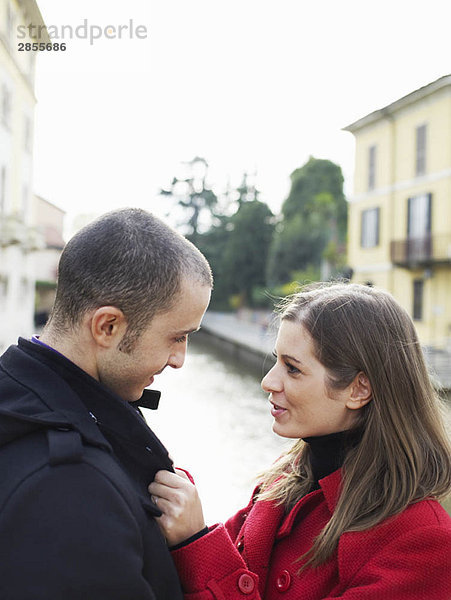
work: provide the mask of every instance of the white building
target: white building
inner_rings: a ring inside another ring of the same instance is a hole
[[[65,211],[45,199],[35,195],[33,203],[33,222],[44,241],[44,247],[33,253],[34,273],[36,281],[35,316],[35,324],[40,328],[46,321],[54,302],[56,287],[58,263],[65,243],[63,237]]]
[[[20,335],[28,336],[33,330],[35,287],[35,278],[33,267],[33,251],[41,245],[40,237],[32,226],[32,185],[34,108],[36,103],[34,87],[36,52],[27,50],[25,44],[35,40],[18,36],[18,26],[23,32],[31,24],[43,27],[44,23],[35,0],[0,0],[0,352]],[[40,41],[47,42],[49,38],[41,34]]]

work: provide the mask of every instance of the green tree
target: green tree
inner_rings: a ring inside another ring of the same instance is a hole
[[[343,175],[339,166],[328,160],[315,159],[311,156],[307,163],[291,174],[291,187],[290,192],[282,207],[282,214],[275,233],[269,254],[267,274],[269,285],[283,284],[291,280],[294,272],[311,268],[318,269],[323,261],[327,261],[332,272],[340,265],[344,251],[347,223],[347,205],[343,192]]]
[[[214,286],[210,306],[217,310],[225,310],[229,308],[228,299],[231,293],[224,275],[224,258],[225,250],[229,242],[231,231],[230,217],[217,216],[216,223],[210,227],[210,229],[198,236],[196,244],[199,249],[206,257],[211,267],[214,278]]]
[[[223,273],[226,287],[230,294],[240,294],[243,305],[251,302],[253,288],[264,285],[265,281],[267,257],[274,229],[274,215],[266,204],[257,200],[242,203],[230,222],[232,227],[224,252]]]
[[[207,184],[208,165],[207,161],[203,158],[197,156],[190,161],[185,163],[190,171],[188,177],[180,179],[174,176],[169,190],[161,189],[160,195],[172,198],[183,209],[189,211],[189,216],[186,223],[188,227],[188,232],[187,236],[193,243],[197,243],[199,236],[199,232],[202,212],[207,212],[210,216],[214,215],[214,210],[217,204],[218,200],[217,196]]]

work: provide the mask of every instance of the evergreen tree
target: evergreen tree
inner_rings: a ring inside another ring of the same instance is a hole
[[[204,158],[196,157],[186,163],[190,170],[190,174],[187,178],[181,179],[174,177],[169,190],[161,190],[160,195],[175,199],[178,205],[184,209],[188,210],[190,214],[187,223],[189,229],[187,237],[195,244],[199,237],[199,233],[201,214],[206,211],[211,215],[214,215],[214,210],[218,200],[216,195],[206,183],[208,171],[208,163]]]

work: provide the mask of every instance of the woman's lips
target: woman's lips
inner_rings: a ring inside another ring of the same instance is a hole
[[[272,407],[271,408],[271,415],[275,418],[277,418],[284,414],[284,413],[288,410],[280,406],[273,402],[271,402]]]

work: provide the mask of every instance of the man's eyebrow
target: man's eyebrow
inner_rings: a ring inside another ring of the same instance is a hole
[[[175,331],[174,330],[173,335],[179,336],[186,335],[196,332],[200,330],[200,327],[196,327],[198,328],[193,328],[186,330]]]

